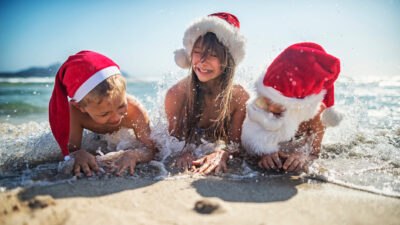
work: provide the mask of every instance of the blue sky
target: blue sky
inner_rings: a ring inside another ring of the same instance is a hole
[[[400,75],[400,0],[362,1],[328,1],[297,0],[267,1],[177,1],[173,0],[165,1],[112,1],[92,0],[70,1],[30,1],[10,0],[0,2],[0,72],[21,70],[33,66],[47,66],[56,62],[62,62],[70,55],[84,49],[96,51],[107,55],[120,65],[121,69],[136,77],[158,77],[166,73],[180,71],[173,61],[173,51],[182,47],[182,39],[185,28],[194,19],[216,12],[225,11],[235,14],[240,20],[242,33],[246,36],[248,49],[246,57],[241,66],[245,68],[263,68],[286,47],[296,42],[309,41],[321,44],[327,52],[341,59],[342,73],[351,76],[378,75]]]

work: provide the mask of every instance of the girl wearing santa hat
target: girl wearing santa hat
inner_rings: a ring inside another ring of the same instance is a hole
[[[175,60],[178,66],[185,69],[190,69],[190,74],[168,90],[165,101],[165,109],[168,122],[168,130],[172,136],[185,141],[186,145],[181,154],[176,161],[176,165],[182,169],[186,170],[190,169],[200,173],[207,174],[227,170],[226,162],[232,152],[236,150],[240,142],[241,128],[245,115],[245,104],[249,96],[242,86],[233,84],[233,80],[236,66],[241,62],[245,54],[245,47],[246,41],[239,29],[240,25],[238,20],[234,15],[227,13],[216,13],[193,21],[186,30],[183,40],[184,49],[175,51]],[[198,159],[190,144],[200,144],[201,139],[216,143],[213,152]]]
[[[150,134],[149,121],[145,110],[135,98],[125,93],[126,89],[125,81],[120,72],[119,66],[110,59],[103,55],[92,51],[82,51],[69,57],[60,68],[56,75],[54,88],[49,105],[49,119],[51,128],[54,136],[60,147],[65,159],[69,160],[72,156],[74,160],[74,171],[76,176],[79,176],[82,170],[87,176],[91,176],[91,169],[98,173],[98,166],[94,156],[81,148],[82,134],[85,129],[101,134],[114,132],[118,130],[122,127],[133,128],[137,139],[145,144],[150,149],[134,149],[126,150],[117,158],[115,163],[118,169],[117,175],[119,175],[129,168],[130,174],[133,174],[136,163],[150,161],[154,156],[155,147],[150,139]]]
[[[318,157],[324,132],[326,127],[338,125],[343,116],[334,109],[334,83],[340,73],[340,61],[335,57],[326,53],[320,45],[313,43],[299,43],[290,46],[281,53],[261,76],[256,83],[257,96],[247,107],[247,115],[243,124],[242,143],[247,152],[260,158],[259,167],[267,169],[282,169],[286,171],[302,171],[307,163]]]

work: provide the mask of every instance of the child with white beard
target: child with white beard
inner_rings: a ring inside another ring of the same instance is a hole
[[[267,170],[276,169],[282,169],[286,171],[298,171],[303,170],[305,165],[318,157],[324,132],[326,127],[339,125],[342,115],[333,109],[334,101],[334,83],[340,73],[340,61],[335,57],[326,53],[320,45],[313,43],[300,43],[289,46],[274,60],[265,73],[256,82],[257,97],[247,106],[247,114],[243,126],[241,141],[248,154],[260,157],[258,166]]]

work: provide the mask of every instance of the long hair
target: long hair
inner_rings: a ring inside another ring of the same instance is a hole
[[[198,38],[194,46],[201,45],[202,53],[201,58],[206,59],[210,53],[215,52],[217,57],[220,61],[222,74],[217,78],[217,94],[216,103],[219,103],[218,117],[212,121],[214,130],[213,136],[217,141],[222,140],[229,144],[229,136],[228,132],[229,130],[231,117],[230,114],[230,103],[232,99],[232,91],[235,68],[235,63],[231,55],[226,47],[220,43],[214,33],[209,32]],[[204,100],[205,96],[205,85],[200,82],[192,68],[191,68],[189,81],[187,87],[187,99],[185,109],[185,114],[183,123],[184,127],[183,128],[185,140],[186,143],[194,141],[194,137],[196,133],[196,127],[203,113],[205,106]]]

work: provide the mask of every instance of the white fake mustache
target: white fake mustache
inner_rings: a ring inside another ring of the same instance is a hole
[[[255,104],[251,104],[247,106],[247,111],[249,118],[263,127],[265,130],[270,131],[277,131],[282,128],[283,123],[283,119],[284,115],[278,118],[272,113],[271,112],[267,112],[260,108]]]

